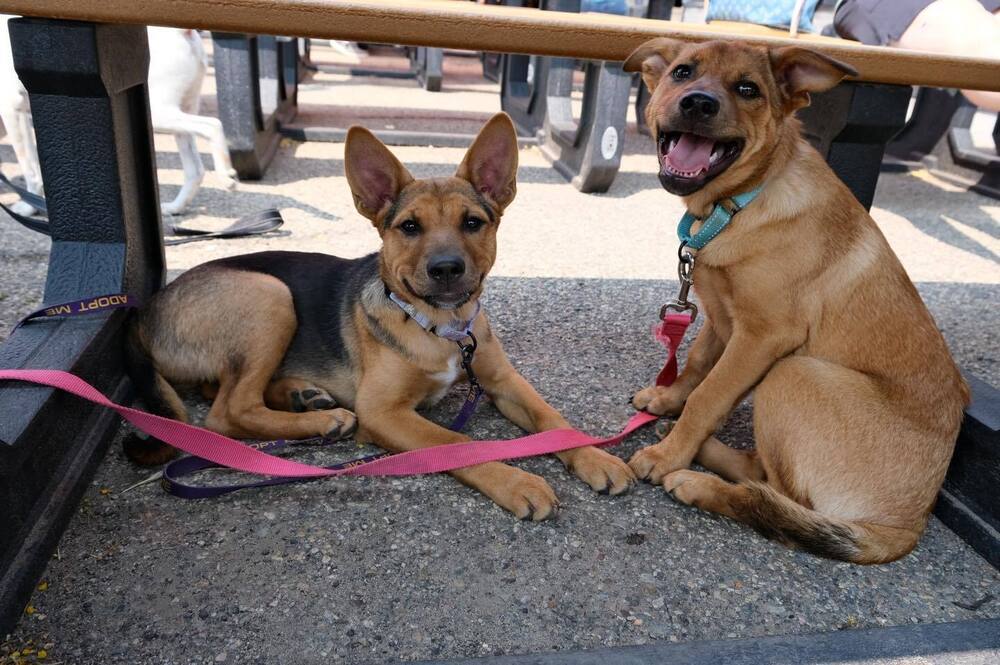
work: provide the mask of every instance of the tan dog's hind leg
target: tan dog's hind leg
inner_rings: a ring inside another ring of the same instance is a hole
[[[493,400],[497,408],[510,420],[526,431],[537,432],[572,427],[558,411],[549,405],[512,366],[497,339],[492,335],[484,341],[476,355],[475,368],[480,381]],[[599,448],[591,446],[584,446],[555,454],[566,468],[596,491],[603,494],[619,495],[629,490],[635,482],[635,476],[623,460]]]
[[[723,443],[713,436],[708,438],[703,444],[695,459],[697,463],[718,474],[730,482],[753,481],[763,481],[767,476],[755,450],[745,451],[732,448]]]
[[[220,375],[218,393],[206,419],[206,427],[232,437],[265,439],[278,438],[307,438],[317,436],[343,437],[353,432],[357,424],[354,414],[345,409],[320,410],[296,413],[268,408],[265,403],[264,394],[294,335],[297,323],[290,291],[280,280],[261,275],[254,275],[253,311],[265,312],[266,316],[245,316],[237,352],[227,360],[227,365]]]
[[[755,435],[760,463],[767,475],[767,485],[749,478],[738,486],[709,475],[686,470],[669,473],[663,480],[664,487],[681,501],[746,522],[769,536],[820,555],[862,563],[882,563],[904,556],[915,546],[932,506],[938,484],[923,477],[912,477],[900,460],[911,454],[933,459],[939,475],[945,472],[951,445],[944,441],[934,442],[925,431],[906,422],[875,397],[883,392],[873,380],[855,371],[812,358],[794,357],[779,361],[755,391]],[[715,444],[709,457],[720,452]],[[897,449],[885,454],[884,447]]]

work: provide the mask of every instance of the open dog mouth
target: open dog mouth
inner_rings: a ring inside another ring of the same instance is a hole
[[[660,164],[659,176],[663,187],[672,193],[683,196],[693,193],[698,190],[736,161],[743,148],[743,139],[725,139],[719,140],[687,132],[671,132],[661,131],[658,135],[658,149]]]

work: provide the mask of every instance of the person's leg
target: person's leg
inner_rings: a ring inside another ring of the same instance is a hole
[[[936,0],[921,11],[897,41],[891,45],[899,47],[955,55],[989,58],[1000,60],[1000,16],[990,13],[979,0]],[[974,104],[989,111],[1000,111],[1000,92],[962,90],[966,97]]]

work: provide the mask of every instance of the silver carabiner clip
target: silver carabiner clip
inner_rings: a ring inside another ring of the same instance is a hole
[[[680,284],[680,289],[677,298],[663,305],[660,311],[660,319],[664,319],[669,311],[684,312],[691,312],[692,322],[697,318],[698,312],[697,306],[688,300],[689,291],[693,283],[693,272],[695,264],[695,256],[689,251],[685,251],[687,243],[682,241],[678,250],[678,277]]]

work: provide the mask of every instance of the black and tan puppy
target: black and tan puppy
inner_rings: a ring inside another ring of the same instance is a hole
[[[458,345],[423,327],[390,297],[391,293],[431,326],[463,328],[470,319],[479,345],[472,364],[479,381],[502,413],[523,429],[534,432],[570,426],[513,368],[478,305],[485,277],[495,261],[496,235],[501,215],[515,196],[518,147],[512,122],[500,113],[484,126],[453,177],[416,181],[384,145],[364,128],[351,128],[345,145],[345,170],[358,211],[373,222],[383,241],[382,251],[353,261],[314,253],[266,252],[213,261],[188,271],[162,291],[134,318],[129,337],[130,370],[149,408],[177,419],[186,420],[185,408],[171,384],[202,384],[215,396],[205,426],[228,436],[268,439],[351,435],[396,452],[463,441],[469,438],[428,421],[414,410],[439,400],[454,382],[463,378]],[[453,471],[454,476],[521,518],[541,520],[556,514],[557,498],[544,479],[504,464],[491,463]],[[595,490],[617,494],[629,489],[634,477],[626,463],[600,449],[586,447],[559,454],[565,465]],[[126,450],[139,463],[162,463],[175,451],[155,440],[145,444],[134,441]]]
[[[809,94],[830,89],[854,70],[819,53],[796,47],[768,49],[732,42],[693,44],[658,38],[639,47],[624,64],[627,71],[639,71],[652,94],[646,117],[658,140],[659,176],[665,189],[681,196],[688,210],[702,219],[727,198],[763,187],[758,197],[734,216],[730,225],[697,253],[693,279],[706,318],[681,375],[672,386],[645,388],[634,397],[634,405],[657,414],[681,414],[665,440],[639,451],[629,462],[638,476],[661,484],[679,500],[747,522],[765,533],[823,555],[863,563],[888,562],[909,552],[920,537],[946,472],[969,392],[924,304],[875,222],[804,138],[793,112],[809,103]],[[755,453],[732,450],[712,436],[736,404],[753,389]],[[723,477],[687,470],[695,460]]]

